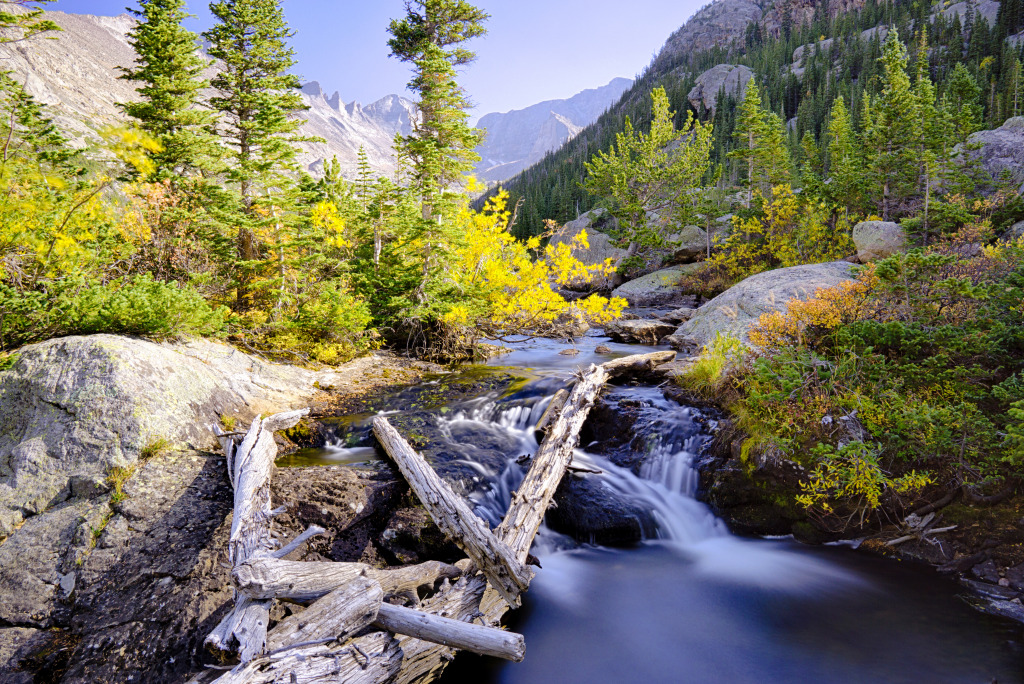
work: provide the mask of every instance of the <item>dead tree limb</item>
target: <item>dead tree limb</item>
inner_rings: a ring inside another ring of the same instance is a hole
[[[525,643],[522,635],[501,629],[465,622],[385,603],[381,606],[374,624],[381,629],[442,645],[521,663],[525,654]]]
[[[272,432],[294,426],[309,410],[305,409],[255,419],[237,448],[233,436],[217,434],[225,450],[230,479],[234,488],[233,517],[228,549],[231,565],[237,566],[251,559],[272,556],[276,545],[270,533],[270,526],[274,512],[270,498],[270,479],[277,451]],[[269,620],[270,601],[258,600],[236,593],[234,608],[206,638],[206,645],[213,650],[230,653],[237,652],[242,662],[247,662],[263,651]]]
[[[379,584],[369,578],[359,577],[334,590],[318,600],[306,609],[281,621],[267,636],[267,651],[271,653],[290,646],[332,638],[341,645],[376,620],[385,595]]]
[[[610,374],[604,366],[591,366],[578,380],[557,417],[552,423],[522,484],[513,498],[513,502],[503,522],[494,532],[524,563],[534,538],[578,441],[579,431],[599,393]],[[483,624],[496,626],[510,606],[487,582],[483,576],[468,573],[455,583],[442,588],[436,595],[423,601],[419,607],[421,611],[464,621],[479,618]],[[455,653],[455,648],[430,643],[408,636],[400,636],[399,640],[404,654],[401,670],[393,681],[399,684],[428,681],[439,675]],[[618,372],[632,367],[637,358],[626,357],[633,360],[620,359],[614,367]]]
[[[363,575],[379,584],[386,596],[415,594],[422,586],[431,590],[440,579],[457,579],[462,574],[458,568],[438,561],[430,561],[417,565],[385,569],[378,569],[362,563],[331,562],[327,561],[306,562],[290,561],[267,558],[257,558],[238,565],[232,570],[232,577],[240,593],[253,599],[285,599],[300,602],[313,601]]]
[[[390,424],[384,416],[378,416],[373,419],[373,431],[382,446],[394,461],[412,489],[440,529],[467,553],[479,569],[483,571],[494,587],[510,605],[519,606],[519,594],[528,587],[534,573],[525,564],[525,558],[519,559],[506,544],[499,540],[482,519],[474,513],[465,499],[452,490]]]

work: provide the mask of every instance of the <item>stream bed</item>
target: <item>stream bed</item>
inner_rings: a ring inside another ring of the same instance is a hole
[[[542,564],[520,610],[510,615],[507,626],[526,635],[527,659],[517,665],[461,654],[445,674],[443,682],[675,683],[844,682],[1024,683],[1024,630],[1020,624],[977,612],[962,598],[960,585],[928,568],[874,557],[841,545],[809,547],[787,539],[737,538],[698,498],[694,459],[713,430],[713,418],[664,398],[658,387],[622,386],[610,389],[608,400],[635,407],[637,436],[613,458],[588,452],[584,443],[574,456],[574,465],[601,472],[582,476],[613,499],[630,503],[642,541],[609,548],[542,527],[533,549]],[[511,392],[486,391],[435,410],[437,426],[475,485],[470,493],[478,514],[496,526],[523,474],[522,456],[537,450],[533,428],[554,391],[565,384],[575,368],[652,348],[611,343],[591,335],[578,341],[575,356],[559,354],[569,346],[549,340],[523,341],[494,363],[522,378]],[[291,464],[356,463],[377,457],[371,448],[358,445],[369,416],[348,418],[338,445],[295,454]],[[611,347],[612,354],[596,354],[598,343]]]

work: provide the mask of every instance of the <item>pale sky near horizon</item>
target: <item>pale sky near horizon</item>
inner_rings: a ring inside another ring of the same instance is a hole
[[[460,81],[476,106],[473,119],[490,112],[520,109],[545,100],[567,98],[582,90],[603,85],[616,77],[634,78],[649,63],[671,33],[685,22],[706,0],[634,0],[626,4],[609,0],[477,0],[474,4],[489,13],[488,35],[470,42],[479,59],[463,71]],[[328,94],[339,90],[342,101],[366,104],[394,92],[410,97],[404,86],[410,78],[409,67],[388,56],[386,29],[390,20],[404,15],[404,0],[284,0],[285,17],[296,32],[293,43],[298,63],[293,70],[305,82],[317,79]],[[129,5],[135,7],[136,0],[57,0],[46,8],[75,13],[118,15]],[[213,23],[205,0],[187,0],[188,8],[197,18],[189,21],[189,29],[199,32]]]

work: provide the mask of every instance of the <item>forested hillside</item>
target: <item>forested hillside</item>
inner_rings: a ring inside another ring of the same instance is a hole
[[[878,96],[882,88],[882,48],[890,26],[896,29],[909,49],[909,64],[918,65],[920,52],[927,55],[925,66],[939,99],[963,97],[956,89],[965,87],[963,74],[954,67],[961,63],[979,90],[978,103],[983,108],[977,124],[991,129],[1008,118],[1024,111],[1021,60],[1024,53],[1024,4],[1021,0],[957,4],[866,1],[861,3],[779,1],[762,9],[751,3],[728,1],[707,6],[674,35],[619,103],[572,141],[505,185],[514,200],[525,199],[515,233],[523,237],[541,232],[544,218],[564,222],[593,207],[597,199],[580,185],[586,174],[584,164],[600,150],[607,150],[628,117],[637,128],[648,128],[652,116],[648,94],[655,87],[664,87],[680,125],[689,112],[714,124],[713,163],[723,165],[723,185],[740,180],[742,163],[728,154],[736,148],[736,113],[740,98],[734,93],[720,93],[720,105],[711,112],[687,98],[702,73],[719,64],[745,65],[754,71],[764,106],[786,123],[786,143],[794,159],[802,160],[801,142],[808,133],[819,151],[819,164],[828,169],[827,124],[838,96],[844,99],[855,134],[864,132],[864,101]],[[760,19],[744,24],[744,19],[759,13]]]

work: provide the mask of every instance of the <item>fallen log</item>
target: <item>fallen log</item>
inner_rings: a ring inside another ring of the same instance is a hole
[[[282,652],[262,657],[240,666],[217,679],[218,684],[270,684],[274,683],[329,684],[376,684],[393,680],[401,668],[403,654],[397,640],[386,632],[374,632],[342,646],[335,643],[292,648]]]
[[[525,642],[522,635],[508,631],[439,616],[395,605],[383,603],[373,625],[391,632],[450,647],[518,662],[522,661],[525,655]]]
[[[616,377],[626,374],[641,374],[653,372],[657,366],[673,361],[678,353],[674,351],[661,351],[645,354],[628,356],[606,362],[601,366],[608,373],[609,377]]]
[[[440,579],[457,579],[462,573],[457,567],[436,561],[430,561],[416,565],[385,569],[374,568],[366,564],[324,561],[308,562],[290,561],[268,558],[257,558],[238,565],[232,570],[232,577],[240,593],[253,599],[285,599],[300,602],[316,600],[363,575],[378,583],[387,597],[397,595],[415,595],[419,588],[432,589]]]
[[[235,447],[235,437],[215,430],[224,447],[230,479],[234,489],[233,519],[228,545],[229,562],[235,567],[251,559],[272,556],[277,545],[270,533],[270,526],[275,513],[270,501],[270,479],[277,451],[272,432],[294,426],[310,410],[304,409],[255,419],[239,445]],[[229,654],[236,652],[244,664],[262,652],[266,639],[271,602],[267,600],[255,600],[236,592],[235,604],[232,610],[207,637],[205,643],[213,650]]]
[[[342,644],[376,620],[384,598],[384,592],[378,583],[366,577],[359,577],[332,591],[298,614],[287,617],[275,626],[267,636],[266,649],[269,654],[299,644],[321,641],[328,638]]]
[[[460,547],[484,573],[493,586],[511,606],[519,606],[519,594],[525,590],[533,576],[533,572],[525,564],[525,556],[521,559],[487,527],[486,523],[473,512],[466,500],[452,490],[390,424],[384,416],[378,416],[373,419],[373,431],[382,446],[394,461],[412,489],[440,529]]]

